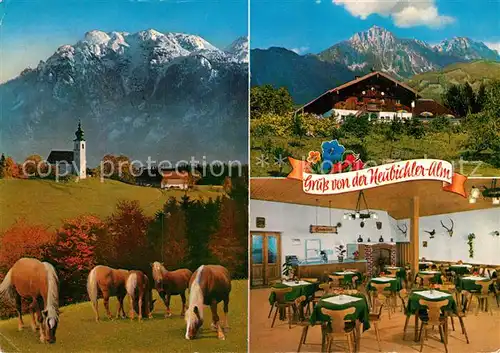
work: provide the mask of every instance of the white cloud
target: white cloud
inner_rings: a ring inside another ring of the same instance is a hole
[[[384,17],[391,17],[397,27],[410,27],[422,25],[434,28],[438,28],[454,22],[455,18],[448,16],[439,14],[434,0],[342,0],[331,0],[335,5],[344,6],[346,10],[354,16],[364,19],[373,14],[377,14]]]
[[[491,42],[484,42],[484,44],[488,47],[493,50],[496,50],[500,56],[500,42],[495,43]]]
[[[321,0],[315,0],[316,5],[317,4],[321,4]]]
[[[302,54],[309,50],[309,47],[305,46],[301,46],[303,47],[294,48],[290,49],[297,54],[301,55]]]

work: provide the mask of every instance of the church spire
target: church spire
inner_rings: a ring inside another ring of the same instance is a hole
[[[81,120],[79,120],[78,125],[77,131],[75,133],[76,139],[73,141],[85,141],[84,136],[84,132],[81,127]]]

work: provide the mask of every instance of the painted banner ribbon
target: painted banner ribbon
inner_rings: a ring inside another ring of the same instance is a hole
[[[403,161],[362,169],[342,173],[322,174],[323,173],[314,174],[310,173],[309,163],[303,160],[288,158],[293,169],[287,178],[301,180],[303,184],[303,191],[310,194],[325,195],[330,195],[372,188],[375,187],[409,181],[424,180],[443,181],[443,190],[461,195],[466,198],[465,183],[468,178],[458,173],[454,173],[452,164],[446,161],[431,159],[418,159]]]

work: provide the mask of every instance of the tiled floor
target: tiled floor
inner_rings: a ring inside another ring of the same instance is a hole
[[[294,326],[289,330],[288,324],[277,320],[275,327],[271,328],[271,319],[266,318],[270,308],[268,300],[270,289],[256,289],[250,291],[250,352],[296,352],[302,328]],[[475,316],[475,307],[471,308],[474,312],[469,313],[465,319],[465,324],[471,344],[466,343],[465,336],[461,334],[460,325],[455,319],[455,331],[450,330],[448,353],[500,352],[500,310],[494,300],[489,300],[493,305],[493,315],[482,312]],[[418,352],[421,344],[413,341],[414,327],[414,319],[410,321],[405,341],[402,336],[405,317],[399,308],[389,319],[385,310],[383,314],[380,329],[382,352]],[[301,352],[321,352],[321,341],[320,326],[310,328],[306,345],[302,347]],[[373,327],[363,333],[361,337],[361,347],[360,352],[379,352]],[[439,340],[439,334],[436,327],[436,333],[429,333],[429,339],[425,341],[423,352],[427,353],[444,352],[444,346]],[[333,350],[342,352],[342,345]]]

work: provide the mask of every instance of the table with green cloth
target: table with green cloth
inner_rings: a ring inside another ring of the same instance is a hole
[[[349,271],[336,271],[338,272],[333,272],[332,275],[339,276],[344,276],[344,283],[347,284],[351,284],[352,282],[352,278],[355,276],[359,277],[358,278],[356,281],[358,284],[362,282],[362,275],[360,272],[356,271],[357,272]]]
[[[292,301],[303,295],[307,298],[313,295],[316,291],[318,287],[318,283],[313,283],[301,280],[297,282],[295,281],[287,281],[280,283],[274,284],[271,288],[276,289],[292,288],[291,292],[285,294],[285,300]],[[270,304],[273,305],[275,301],[275,293],[271,292],[269,299]]]
[[[430,301],[439,301],[447,299],[449,300],[448,304],[441,310],[458,314],[457,304],[450,292],[439,290],[434,290],[422,289],[420,290],[413,290],[410,295],[408,299],[407,309],[406,314],[408,316],[415,315],[415,341],[419,340],[418,339],[418,313],[423,310],[426,310],[426,306],[424,306],[419,303],[420,299],[424,299]]]
[[[356,346],[359,347],[359,339],[361,335],[359,328],[360,328],[359,322],[363,325],[363,331],[370,329],[369,316],[369,307],[365,295],[358,293],[356,294],[324,295],[314,308],[310,318],[310,322],[313,326],[319,323],[322,325],[322,331],[325,329],[325,324],[330,323],[330,317],[322,313],[320,309],[324,308],[332,310],[344,310],[353,307],[355,308],[355,313],[345,316],[345,320],[352,320],[356,322],[357,339]],[[322,352],[324,351],[324,332],[322,332]]]
[[[368,292],[369,291],[374,290],[374,287],[370,284],[374,283],[381,284],[385,284],[389,285],[388,290],[392,292],[397,292],[401,290],[402,286],[401,287],[401,283],[397,278],[387,277],[373,277],[375,278],[371,278],[367,285]]]
[[[434,271],[431,270],[427,271],[419,271],[417,275],[418,278],[418,274],[425,275],[433,275],[433,279],[432,277],[431,280],[432,283],[441,284],[443,283],[441,277],[442,273],[439,271]]]
[[[457,279],[457,286],[460,290],[475,291],[480,291],[482,287],[474,282],[478,281],[485,282],[490,280],[491,279],[485,277],[479,276],[466,276]],[[492,288],[491,287],[490,285],[490,291]]]
[[[463,264],[457,264],[453,265],[450,265],[449,268],[450,271],[454,271],[457,275],[461,276],[465,274],[469,273],[472,267],[471,265]]]

